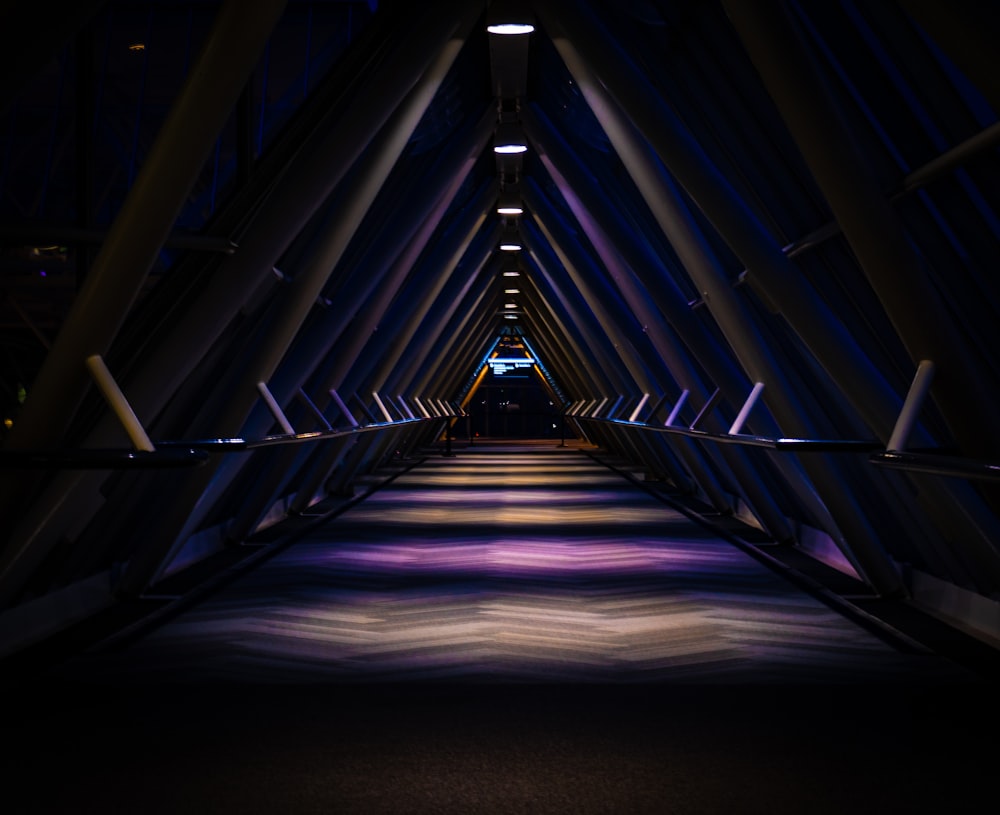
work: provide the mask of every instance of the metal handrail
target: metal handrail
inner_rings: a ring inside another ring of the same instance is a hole
[[[0,469],[150,469],[200,466],[208,460],[209,456],[205,451],[179,445],[174,448],[150,451],[129,449],[11,450],[0,450]]]
[[[258,439],[222,438],[191,440],[159,440],[155,442],[155,450],[115,449],[0,450],[0,469],[112,469],[171,468],[203,465],[213,453],[241,452],[267,447],[315,442],[381,430],[388,428],[431,421],[445,421],[448,417],[432,417],[373,423],[348,429],[269,435]]]
[[[991,462],[937,453],[887,450],[869,455],[870,462],[878,466],[894,469],[975,480],[1000,480],[1000,463]]]
[[[789,452],[868,453],[869,463],[885,468],[972,480],[1000,480],[1000,463],[949,455],[938,452],[889,450],[876,440],[771,438],[744,434],[712,433],[684,427],[652,425],[616,419],[577,416],[575,420],[590,421],[691,438],[706,442],[733,444]]]
[[[607,419],[582,416],[575,416],[577,420],[602,422],[610,424],[672,435],[678,435],[703,441],[764,448],[781,451],[816,452],[870,452],[882,449],[884,444],[876,440],[774,438],[738,433],[712,433],[686,427],[652,425],[616,419]]]
[[[196,449],[221,452],[236,452],[274,446],[314,442],[359,434],[402,425],[429,421],[427,418],[397,420],[392,422],[377,422],[344,429],[336,429],[288,434],[277,434],[265,436],[258,439],[226,438],[174,441],[156,441],[157,446],[171,447],[176,446],[189,446]],[[439,417],[431,417],[437,421]]]

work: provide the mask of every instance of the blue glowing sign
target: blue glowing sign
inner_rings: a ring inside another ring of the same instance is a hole
[[[531,368],[535,363],[535,359],[528,357],[509,358],[495,357],[488,360],[488,362],[494,375],[502,375],[510,371],[527,368]]]

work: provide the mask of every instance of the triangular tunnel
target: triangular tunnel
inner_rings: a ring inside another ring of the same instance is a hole
[[[854,4],[541,2],[530,5],[531,33],[491,33],[486,25],[505,5],[445,2],[429,13],[413,3],[255,3],[251,14],[209,4],[190,20],[165,19],[162,37],[189,46],[194,81],[156,84],[155,127],[140,115],[129,132],[111,103],[128,73],[100,74],[91,27],[45,73],[25,78],[1,111],[8,145],[3,194],[7,301],[0,565],[0,611],[22,608],[101,576],[113,597],[139,597],[201,555],[239,544],[277,513],[291,518],[384,464],[462,433],[484,436],[475,405],[538,403],[538,423],[509,433],[573,436],[627,459],[646,476],[759,529],[774,543],[831,563],[882,598],[950,597],[949,607],[993,608],[1000,589],[1000,499],[993,485],[1000,448],[995,411],[1000,290],[991,269],[1000,240],[995,75],[949,37],[968,17],[921,3]],[[30,136],[31,98],[59,106],[53,71],[82,94],[74,116],[94,118],[92,129],[53,113],[48,153]],[[325,47],[278,59],[307,28]],[[121,19],[95,9],[94,17],[117,43]],[[135,524],[153,505],[163,522],[139,533]],[[45,166],[44,196],[27,169],[34,157]]]

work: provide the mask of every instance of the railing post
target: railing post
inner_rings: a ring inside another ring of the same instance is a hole
[[[716,388],[690,425],[689,429],[694,431],[701,422],[716,406],[721,399],[722,396],[720,388]]]
[[[411,419],[416,419],[416,417],[404,399],[402,395],[398,395],[397,398],[398,403],[401,405],[407,416]]]
[[[268,388],[266,382],[258,382],[256,386],[258,391],[264,400],[268,408],[284,432],[289,435],[295,435],[295,430],[287,418]]]
[[[684,405],[690,393],[689,389],[684,389],[681,393],[671,412],[665,422],[665,426],[672,427],[680,411]]]
[[[301,387],[298,391],[299,398],[327,431],[332,430],[332,426],[318,407],[309,397]]]
[[[731,435],[739,434],[748,417],[750,412],[762,393],[764,386],[764,382],[756,382],[748,397],[728,432]]]
[[[934,363],[929,360],[921,360],[918,366],[903,405],[887,445],[887,451],[901,451],[905,449],[906,443],[931,384],[934,373]]]
[[[129,438],[136,450],[151,452],[155,450],[154,446],[130,405],[107,368],[101,355],[91,355],[85,359],[86,366],[109,406],[122,424]]]
[[[645,393],[636,407],[628,419],[629,422],[636,422],[638,416],[650,398],[650,393]]]
[[[329,393],[338,408],[348,421],[352,427],[356,428],[360,425],[351,412],[346,404],[335,389],[329,389]]]
[[[386,422],[390,423],[394,421],[391,415],[387,409],[380,396],[377,392],[373,391],[372,394],[376,402],[386,421]]]

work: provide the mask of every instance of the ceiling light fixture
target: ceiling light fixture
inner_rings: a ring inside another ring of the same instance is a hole
[[[498,154],[519,154],[527,151],[527,144],[519,123],[515,121],[501,121],[497,127],[494,139],[494,152]]]
[[[527,3],[514,0],[493,0],[489,3],[487,17],[487,29],[489,33],[508,36],[513,35],[525,35],[534,31],[534,18]]]
[[[523,214],[523,207],[519,192],[514,186],[510,188],[505,188],[499,195],[497,210],[498,214],[507,216]]]
[[[518,229],[517,228],[516,222],[505,222],[500,241],[499,249],[503,251],[519,251],[522,247]]]
[[[489,33],[504,35],[519,35],[528,34],[534,31],[534,26],[529,23],[499,23],[486,26]]]
[[[502,277],[519,277],[521,273],[521,268],[516,256],[511,255],[507,255],[502,264]]]

